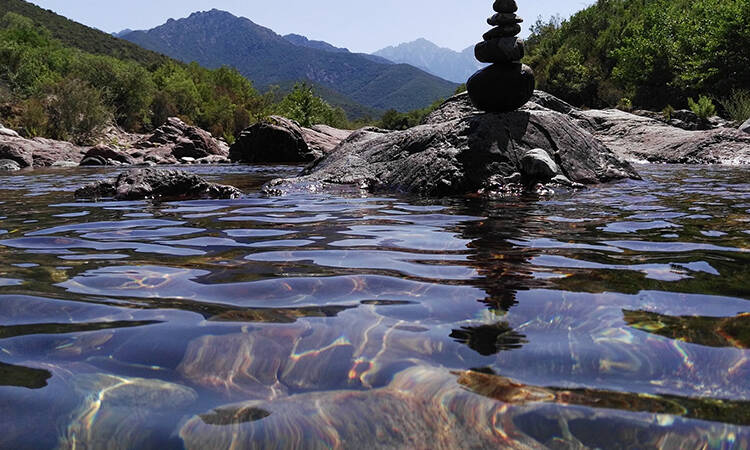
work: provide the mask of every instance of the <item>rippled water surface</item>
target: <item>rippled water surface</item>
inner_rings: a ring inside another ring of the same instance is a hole
[[[330,447],[489,448],[748,448],[750,441],[750,178],[746,168],[640,166],[645,182],[629,181],[547,199],[427,199],[317,195],[268,198],[257,193],[263,181],[297,172],[295,167],[192,168],[213,180],[240,186],[249,195],[241,200],[75,203],[71,191],[107,172],[67,170],[0,175],[0,448],[251,448]]]

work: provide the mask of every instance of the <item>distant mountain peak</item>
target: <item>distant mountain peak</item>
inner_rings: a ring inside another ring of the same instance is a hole
[[[321,50],[339,53],[351,53],[347,48],[340,48],[326,42],[318,40],[310,40],[305,36],[297,34],[288,34],[282,37],[296,46],[306,47]]]
[[[440,47],[434,43],[424,38],[419,38],[413,41],[387,47],[375,52],[374,55],[385,58],[395,63],[403,63],[413,65],[442,78],[459,83],[464,83],[475,72],[484,66],[474,59],[473,47],[469,47],[461,52],[457,52],[447,48]]]
[[[373,111],[383,111],[391,108],[406,111],[424,107],[438,99],[450,96],[455,90],[455,84],[406,64],[395,64],[373,55],[355,54],[322,41],[315,41],[300,35],[280,36],[272,30],[221,10],[197,12],[186,18],[174,20],[150,30],[131,33],[124,36],[127,40],[186,62],[194,61],[210,69],[225,65],[235,68],[262,89],[273,85],[286,86],[297,81],[304,81],[316,86],[332,103],[360,109],[364,106]]]

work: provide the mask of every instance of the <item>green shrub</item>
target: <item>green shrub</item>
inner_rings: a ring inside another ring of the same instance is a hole
[[[311,87],[303,83],[297,83],[289,94],[281,101],[276,109],[278,114],[296,121],[304,127],[308,127],[318,124],[325,124],[333,127],[344,128],[348,125],[346,115],[342,109],[333,107],[319,97],[315,95]]]
[[[743,123],[749,119],[750,119],[750,91],[746,90],[733,90],[730,95],[730,96],[719,101],[719,102],[725,110],[729,117],[736,122]]]
[[[628,98],[626,97],[622,97],[624,98],[621,98],[616,107],[618,109],[624,111],[629,112],[633,110],[633,105],[632,101]]]
[[[101,133],[106,126],[110,124],[113,116],[111,110],[106,107],[103,101],[101,91],[91,86],[86,82],[76,79],[68,78],[50,88],[46,103],[48,122],[47,131],[50,136],[57,139],[68,140],[81,144],[88,144],[93,142]]]
[[[671,105],[667,105],[662,111],[663,118],[667,121],[671,121],[673,113],[675,112],[675,110]]]
[[[690,110],[694,112],[698,117],[704,120],[716,115],[716,108],[711,99],[705,96],[701,95],[696,103],[692,98],[688,98],[688,103]]]

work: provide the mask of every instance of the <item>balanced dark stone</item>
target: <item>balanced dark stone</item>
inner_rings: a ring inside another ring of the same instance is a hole
[[[497,38],[479,43],[475,48],[475,56],[478,61],[485,63],[507,63],[519,61],[524,57],[524,45],[523,40],[513,37],[506,38]]]
[[[467,82],[467,89],[472,102],[478,109],[489,112],[508,112],[515,111],[529,101],[535,91],[535,78],[531,68],[520,63],[511,64],[494,64],[474,74]]]
[[[514,13],[518,9],[515,0],[496,0],[493,7],[497,13],[486,21],[495,27],[483,35],[484,41],[475,46],[475,56],[478,61],[493,64],[474,74],[467,82],[467,90],[472,103],[479,109],[489,112],[507,113],[518,109],[530,100],[534,92],[535,84],[534,74],[531,68],[520,63],[524,53],[523,41],[516,37],[521,31],[520,23],[524,21]]]
[[[518,9],[518,7],[515,0],[495,0],[493,7],[494,11],[501,13],[515,13]]]
[[[489,25],[497,26],[517,24],[522,23],[523,19],[515,14],[503,13],[497,13],[487,20]]]
[[[504,25],[496,27],[492,29],[483,35],[483,38],[485,41],[498,38],[505,37],[514,37],[521,32],[521,26],[518,24],[513,24],[511,25]]]

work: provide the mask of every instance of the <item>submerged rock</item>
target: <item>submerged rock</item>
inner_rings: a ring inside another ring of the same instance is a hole
[[[472,107],[468,95],[464,93],[450,99],[424,120],[424,124],[405,131],[386,133],[372,131],[356,132],[329,155],[307,170],[298,179],[274,180],[265,186],[266,192],[273,193],[324,188],[328,185],[353,185],[369,190],[389,190],[436,196],[475,193],[486,188],[488,183],[521,173],[527,185],[549,181],[546,173],[541,179],[538,173],[525,171],[522,160],[527,151],[540,148],[559,167],[559,174],[574,182],[590,184],[626,178],[638,178],[636,171],[627,163],[618,158],[593,136],[565,115],[531,104],[525,109],[508,113],[481,113]]]
[[[339,130],[328,126],[318,125],[311,128],[301,127],[297,122],[278,116],[271,116],[265,121],[260,122],[244,130],[235,143],[231,146],[229,156],[232,161],[246,163],[294,163],[311,162],[325,155],[335,148],[340,142],[352,133],[347,130]]]
[[[180,436],[188,449],[213,448],[424,448],[444,449],[459,448],[536,448],[537,442],[525,436],[513,436],[517,441],[510,440],[508,435],[515,435],[512,425],[502,418],[503,403],[468,392],[455,382],[455,377],[445,370],[423,367],[415,367],[397,374],[391,384],[384,388],[367,391],[336,391],[299,394],[270,401],[255,401],[225,406],[194,417],[181,429]]]
[[[166,198],[185,199],[214,198],[227,199],[241,197],[241,192],[234,187],[210,183],[196,175],[181,171],[146,168],[142,169],[133,169],[122,173],[116,178],[98,181],[78,189],[75,193],[76,198],[88,198],[93,199],[113,197],[118,200],[130,200],[152,198]]]

